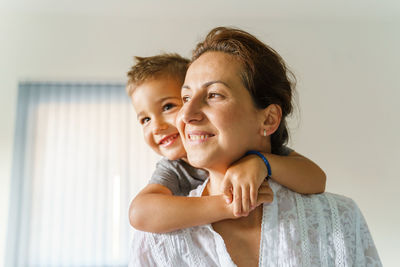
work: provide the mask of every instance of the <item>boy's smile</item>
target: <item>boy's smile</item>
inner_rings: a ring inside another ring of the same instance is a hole
[[[146,143],[157,153],[171,160],[175,160],[186,156],[186,152],[184,148],[176,126],[176,116],[182,105],[180,93],[181,89],[181,83],[176,79],[165,76],[161,76],[146,81],[136,87],[131,97],[135,110],[137,114],[137,118],[142,127],[143,132]]]
[[[167,147],[173,144],[179,137],[179,133],[174,134],[168,135],[162,138],[158,143],[160,145],[164,147]]]

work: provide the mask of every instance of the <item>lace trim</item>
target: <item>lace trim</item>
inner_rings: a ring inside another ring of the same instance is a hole
[[[172,266],[176,266],[175,260],[176,262],[176,257],[174,257],[174,251],[172,251],[172,248],[174,248],[173,242],[172,242],[171,238],[167,232],[167,234],[163,236],[166,238],[162,238],[165,240],[164,241],[163,243],[167,243],[167,245],[163,247],[165,248],[167,252],[167,256],[169,261],[171,265]]]
[[[333,197],[328,194],[325,194],[325,196],[328,201],[332,214],[332,222],[333,234],[332,232],[334,246],[335,250],[335,265],[338,266],[345,266],[345,252],[344,237],[343,232],[341,228],[340,220],[337,206],[336,202],[333,198]]]
[[[157,247],[156,244],[154,234],[148,234],[151,236],[148,239],[150,243],[150,247],[153,248],[157,249],[157,253],[152,253],[153,257],[154,255],[155,260],[157,263],[157,265],[162,266],[164,263],[164,261],[162,257],[163,253],[158,245]]]
[[[211,224],[207,225],[208,226],[212,234],[215,239],[215,245],[216,251],[220,265],[221,266],[236,266],[227,250],[226,245],[221,235],[214,230]]]
[[[186,241],[190,250],[191,251],[195,251],[196,247],[193,242],[192,236],[190,235],[188,230],[186,228],[184,231],[185,236],[187,236]],[[195,265],[198,266],[206,266],[204,262],[202,261],[197,253],[193,253],[193,260]],[[175,265],[171,265],[174,266],[179,266],[179,264]],[[178,248],[174,248],[174,246],[171,247],[175,249],[177,249]]]
[[[264,204],[263,207],[263,211],[261,227],[261,236],[260,240],[259,257],[259,266],[264,266],[262,265],[263,261],[263,255],[264,245],[263,238],[262,238],[264,235],[264,231],[266,216],[266,209]]]
[[[323,211],[323,209],[318,197],[314,197],[313,199],[312,197],[312,205],[313,205],[315,210],[316,210],[318,222],[320,236],[319,240],[320,258],[321,266],[325,266],[328,267],[328,258],[327,253],[328,247],[327,249],[326,228],[326,224],[325,217]]]
[[[357,266],[366,265],[365,261],[365,257],[361,257],[359,256],[364,254],[363,247],[361,240],[361,236],[359,231],[360,227],[360,224],[361,214],[359,214],[359,210],[357,208],[356,217],[356,234],[355,232],[356,238],[356,248],[355,257],[356,255],[355,263]],[[363,251],[360,251],[361,250]]]
[[[308,232],[306,220],[305,215],[305,210],[303,200],[301,196],[300,198],[300,195],[296,193],[295,196],[297,207],[299,220],[299,224],[301,239],[302,256],[303,266],[311,266],[310,257],[311,259],[310,248],[310,242],[308,236]]]
[[[262,228],[264,238],[260,239],[263,241],[260,247],[263,247],[260,250],[262,256],[259,260],[259,266],[268,266],[272,267],[275,266],[279,266],[279,261],[278,240],[279,236],[278,213],[278,204],[279,198],[275,197],[272,203],[263,205],[263,230]],[[276,196],[279,188],[275,183],[271,181],[270,186],[274,193],[274,196]]]

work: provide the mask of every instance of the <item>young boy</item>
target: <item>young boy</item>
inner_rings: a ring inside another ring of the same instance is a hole
[[[202,197],[184,197],[193,189],[204,182],[208,175],[205,170],[193,168],[187,161],[185,150],[175,125],[176,116],[182,105],[180,90],[190,61],[175,54],[163,54],[156,56],[144,58],[136,57],[137,62],[128,73],[127,91],[132,100],[139,121],[142,126],[145,141],[154,151],[164,157],[157,164],[156,169],[149,183],[133,200],[130,207],[129,216],[131,225],[138,230],[158,233],[167,232],[183,228],[215,222],[225,219],[233,219],[241,216],[245,216],[254,208],[264,202],[271,202],[273,193],[265,181],[267,174],[267,169],[262,159],[255,155],[248,155],[239,160],[230,167],[225,176],[224,181],[223,195]],[[271,178],[294,191],[305,194],[320,193],[324,191],[326,178],[324,173],[315,163],[286,147],[278,154],[265,154],[271,166],[272,172]]]

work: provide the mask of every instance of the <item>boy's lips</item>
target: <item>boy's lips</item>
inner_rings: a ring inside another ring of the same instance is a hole
[[[168,135],[162,138],[158,143],[160,146],[166,147],[170,145],[175,142],[178,137],[179,139],[179,133],[175,133],[175,134]]]

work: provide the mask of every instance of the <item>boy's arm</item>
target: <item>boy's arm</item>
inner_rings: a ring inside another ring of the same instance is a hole
[[[205,224],[233,217],[228,205],[222,195],[199,197],[192,197],[174,196],[168,188],[162,185],[156,184],[148,184],[132,201],[129,210],[129,216],[130,224],[135,228],[142,231],[158,233],[168,232],[183,228]]]
[[[257,195],[257,190],[267,175],[267,169],[262,159],[256,155],[247,155],[231,165],[225,175],[222,185],[222,189],[227,200],[233,202],[234,212],[235,216],[245,216],[254,208]],[[272,177],[275,181],[296,192],[304,194],[322,193],[325,190],[326,176],[320,167],[305,157],[293,151],[287,156],[282,156],[266,153],[262,153],[270,162]]]
[[[280,184],[296,192],[303,194],[310,194],[323,193],[325,190],[326,180],[326,176],[323,170],[319,166],[309,159],[294,151],[293,151],[287,156],[279,156],[279,155],[263,153],[270,163],[272,173],[271,178]]]
[[[237,218],[233,212],[233,205],[226,202],[223,195],[195,197],[174,196],[168,188],[162,185],[156,184],[149,184],[137,195],[131,203],[129,210],[129,216],[130,224],[138,230],[149,232],[160,233],[168,232],[184,228],[211,223],[225,219],[230,219]],[[266,181],[259,188],[256,205],[272,201],[273,193]]]

